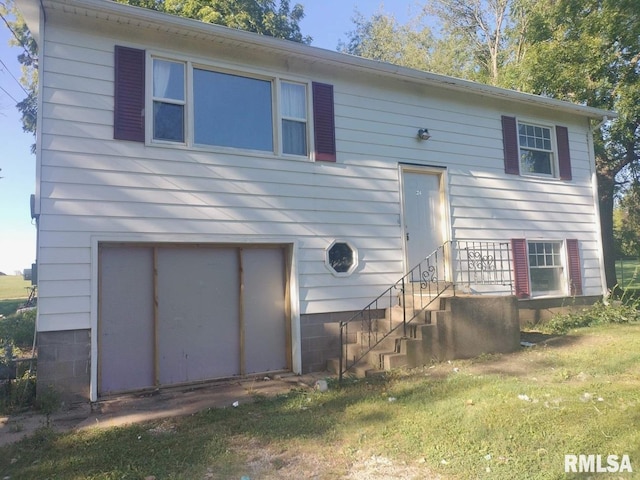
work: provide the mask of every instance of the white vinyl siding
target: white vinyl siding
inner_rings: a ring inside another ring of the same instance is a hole
[[[115,26],[111,37],[100,38],[98,31],[79,32],[78,27],[59,27],[53,17],[47,27],[44,57],[40,185],[39,326],[41,330],[89,328],[95,308],[95,265],[91,264],[95,240],[242,244],[248,242],[296,243],[300,314],[307,314],[360,309],[404,274],[398,162],[447,168],[451,237],[456,240],[507,241],[512,238],[579,239],[584,267],[584,295],[602,294],[599,260],[599,242],[587,141],[588,121],[554,111],[520,106],[476,96],[406,84],[304,62],[218,45],[203,44],[184,38],[170,57],[181,58],[188,46],[199,58],[214,55],[227,62],[246,63],[276,77],[286,70],[287,76],[334,84],[337,164],[302,162],[294,157],[254,152],[227,152],[149,145],[113,140],[113,46],[130,41],[135,48],[169,47],[172,43],[159,33],[149,34],[157,43],[144,46]],[[543,122],[562,121],[569,129],[574,182],[560,183],[552,178],[505,176],[500,115],[526,109],[526,116]],[[335,239],[347,241],[359,251],[359,267],[348,277],[335,277],[325,266],[325,250]],[[432,137],[427,143],[416,140],[417,128],[428,127]]]

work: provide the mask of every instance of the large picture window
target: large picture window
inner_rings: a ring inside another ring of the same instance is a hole
[[[520,171],[525,174],[554,175],[554,164],[551,132],[551,128],[523,123],[518,123],[518,134],[520,150]]]
[[[193,69],[194,120],[194,143],[199,144],[267,151],[273,151],[272,82],[265,80],[199,69]]]

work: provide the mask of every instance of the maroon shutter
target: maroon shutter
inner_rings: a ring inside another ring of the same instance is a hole
[[[568,129],[566,127],[556,126],[556,136],[558,152],[559,175],[561,180],[571,180],[572,178],[568,133]]]
[[[566,242],[569,272],[570,292],[571,296],[579,296],[583,294],[582,284],[581,265],[578,240],[574,239],[567,239]]]
[[[145,95],[145,51],[121,46],[115,46],[115,84],[114,107],[114,139],[144,142],[145,138],[144,117]]]
[[[505,173],[519,175],[519,158],[518,137],[516,117],[502,116],[502,123],[503,141],[504,155]]]
[[[336,162],[335,130],[333,85],[331,85],[313,82],[313,112],[314,124],[315,158],[316,161],[323,161]]]
[[[516,297],[521,299],[530,297],[529,273],[529,269],[527,247],[526,239],[511,239],[512,247],[514,267],[515,285],[515,291]]]

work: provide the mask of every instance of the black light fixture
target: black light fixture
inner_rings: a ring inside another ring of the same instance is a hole
[[[420,128],[418,131],[418,138],[425,141],[431,138],[431,136],[427,128]]]

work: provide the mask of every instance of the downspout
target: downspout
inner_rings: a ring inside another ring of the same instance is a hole
[[[608,295],[605,268],[601,222],[601,217],[599,205],[599,196],[597,176],[597,172],[595,169],[595,150],[593,138],[593,133],[603,125],[609,118],[605,115],[599,123],[590,129],[587,133],[587,141],[590,160],[591,177],[593,195],[595,218],[595,224],[597,236],[598,247],[598,255],[602,293],[605,303]]]
[[[595,132],[598,129],[606,122],[609,120],[608,116],[604,115],[606,116],[603,116],[601,121],[593,127],[591,129],[591,133]]]
[[[35,223],[36,231],[36,252],[35,259],[37,279],[37,288],[40,283],[41,259],[40,251],[41,245],[41,237],[40,232],[41,224],[40,220],[41,210],[42,155],[43,98],[44,86],[42,72],[44,71],[45,53],[45,41],[47,17],[43,0],[39,0],[38,40],[37,69],[38,74],[37,97],[37,103],[35,153],[36,158],[35,173],[35,191],[33,197],[31,212],[32,219]],[[38,287],[38,304],[36,310],[36,320],[33,344],[34,350],[31,357],[33,357],[39,341],[41,310],[39,303],[40,292]],[[36,380],[36,391],[40,388]]]

